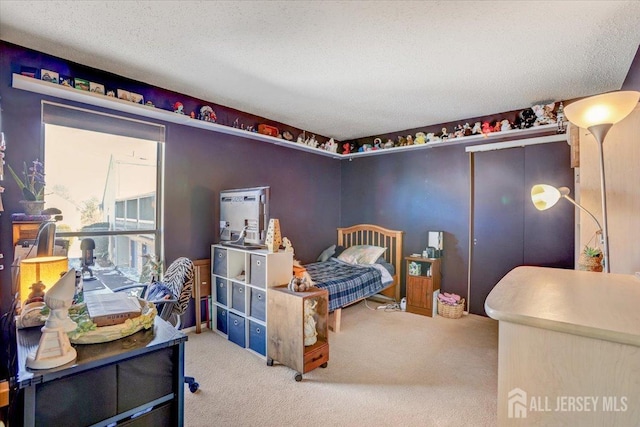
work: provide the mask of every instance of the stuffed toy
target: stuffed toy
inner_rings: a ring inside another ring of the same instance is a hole
[[[43,302],[45,294],[44,289],[47,287],[40,281],[36,282],[38,283],[33,283],[30,287],[31,291],[28,296],[25,302],[25,305],[30,303],[37,302]]]
[[[386,148],[393,148],[395,145],[394,141],[391,139],[387,139],[387,141],[384,145],[383,147]]]
[[[350,144],[348,143],[344,143],[342,147],[343,147],[342,155],[343,154],[349,154],[351,152],[350,149]]]
[[[417,132],[414,140],[414,144],[418,145],[425,144],[426,142],[426,137],[425,133],[421,132]]]
[[[510,121],[506,119],[505,119],[501,121],[501,126],[500,130],[503,131],[511,130],[512,128]]]
[[[475,123],[471,131],[472,131],[472,134],[480,134],[482,133],[481,122],[475,122]]]
[[[406,138],[402,136],[398,136],[397,138],[398,142],[398,146],[404,146],[408,145],[407,142]]]
[[[555,103],[551,103],[546,105],[533,105],[532,109],[536,117],[533,126],[536,126],[549,124],[556,123],[556,118],[553,112],[555,107]]]
[[[407,145],[414,145],[413,138],[413,136],[411,135],[407,135],[406,139],[407,143]]]
[[[487,134],[492,132],[492,127],[488,121],[486,121],[482,123],[482,133],[486,135]]]
[[[440,138],[435,135],[435,133],[431,132],[427,134],[426,137],[427,142],[436,142],[440,141]]]
[[[518,116],[517,127],[521,129],[529,128],[533,126],[536,119],[536,115],[532,108],[528,108],[521,111]]]
[[[442,132],[440,136],[440,139],[443,141],[447,140],[450,136],[448,132],[446,127],[443,127],[442,130]]]
[[[469,123],[465,123],[465,124],[463,127],[463,132],[464,136],[468,136],[472,135],[472,129]]]

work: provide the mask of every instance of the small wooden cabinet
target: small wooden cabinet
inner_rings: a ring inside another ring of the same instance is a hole
[[[195,269],[194,283],[192,290],[192,296],[195,301],[195,309],[196,333],[201,333],[201,300],[204,298],[206,302],[207,325],[209,321],[209,300],[211,293],[211,263],[210,259],[202,259],[198,260],[194,260],[193,262]]]
[[[441,259],[437,258],[409,257],[405,257],[406,267],[406,291],[407,305],[406,310],[409,312],[424,315],[431,317],[433,310],[433,293],[440,288],[440,281],[441,277],[440,270]],[[409,267],[412,263],[418,265],[419,273]]]
[[[295,380],[302,381],[302,375],[318,367],[327,368],[329,357],[328,326],[328,293],[326,289],[311,288],[311,290],[304,292],[294,292],[289,290],[286,285],[272,288],[268,294],[268,309],[269,315],[267,325],[268,334],[267,357],[267,365],[272,366],[274,360],[296,371]],[[315,305],[315,313],[313,317],[317,334],[315,343],[305,346],[305,300]]]

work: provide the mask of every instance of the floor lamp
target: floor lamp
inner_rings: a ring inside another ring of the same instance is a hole
[[[605,272],[610,273],[608,230],[605,176],[603,150],[603,142],[610,128],[616,123],[622,120],[632,112],[637,105],[640,98],[640,92],[634,91],[617,91],[594,96],[576,101],[564,107],[564,113],[568,121],[582,128],[588,129],[597,141],[599,153],[602,213],[602,233],[604,266]]]

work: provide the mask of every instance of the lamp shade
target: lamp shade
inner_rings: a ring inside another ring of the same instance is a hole
[[[608,124],[612,125],[622,120],[631,113],[638,103],[640,96],[640,92],[634,91],[617,91],[594,96],[574,102],[564,107],[564,112],[567,119],[572,123],[582,128],[588,129],[590,127],[603,124]]]
[[[60,278],[62,273],[68,272],[68,257],[53,256],[51,257],[40,257],[24,259],[20,263],[20,300],[23,306],[25,301],[33,291],[35,297],[43,297],[46,288],[38,290],[36,289],[31,289],[33,284],[40,282],[46,287],[49,288],[55,284]]]
[[[531,190],[531,198],[534,205],[538,210],[545,210],[554,206],[560,198],[568,194],[568,190],[565,186],[559,189],[550,185],[544,184],[535,184]]]

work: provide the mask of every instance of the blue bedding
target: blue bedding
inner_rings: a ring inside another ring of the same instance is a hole
[[[382,278],[382,274],[376,267],[367,265],[354,265],[343,262],[334,258],[332,258],[324,262],[318,262],[305,265],[306,270],[310,275],[316,287],[327,289],[329,296],[329,312],[347,305],[353,302],[376,294],[385,288],[388,283],[384,284]]]

